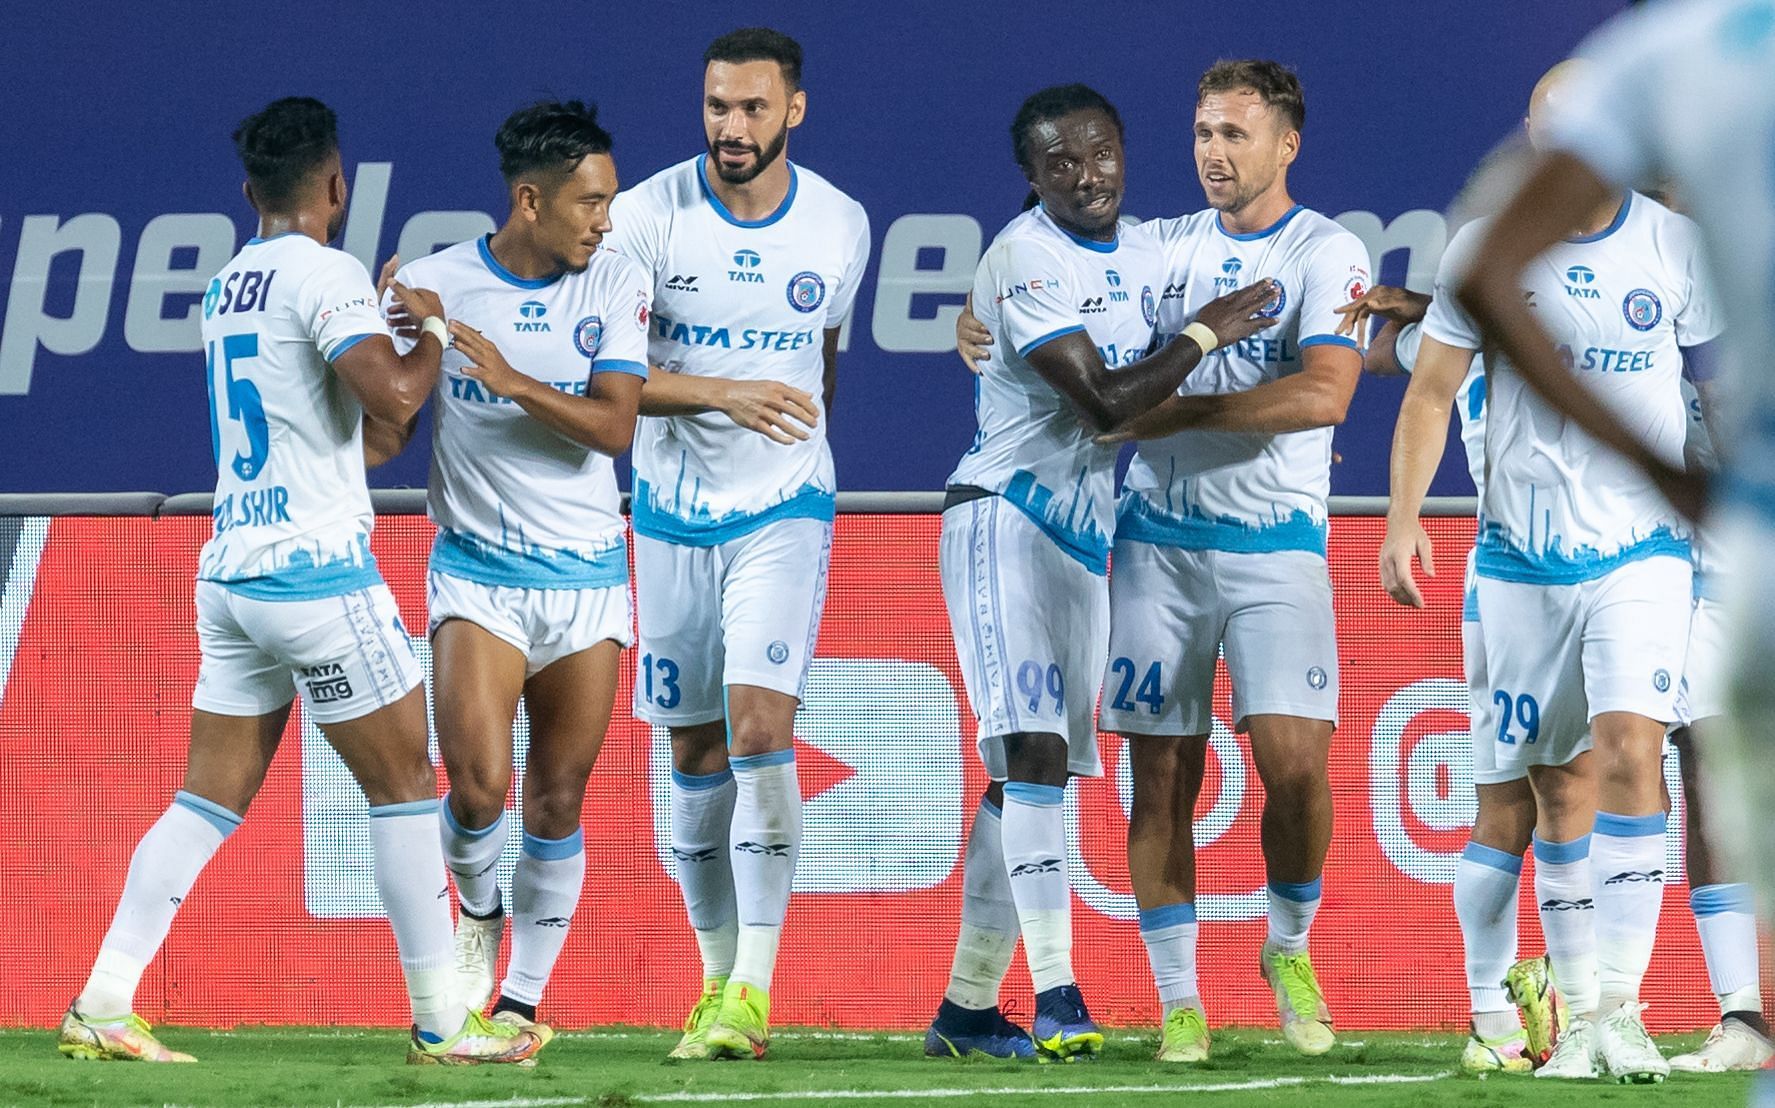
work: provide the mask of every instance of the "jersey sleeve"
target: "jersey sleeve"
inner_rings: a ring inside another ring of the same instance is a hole
[[[1678,268],[1686,296],[1672,317],[1677,343],[1686,351],[1703,346],[1719,336],[1724,326],[1707,265],[1704,258],[1698,229],[1691,223],[1684,223],[1682,235],[1675,237],[1675,249],[1679,251]]]
[[[836,289],[827,304],[826,325],[828,329],[841,326],[853,307],[867,267],[871,248],[871,235],[867,214],[858,206],[852,242]]]
[[[1606,181],[1623,189],[1645,184],[1656,175],[1657,159],[1650,127],[1656,117],[1648,101],[1661,87],[1660,45],[1665,36],[1655,22],[1641,13],[1630,13],[1608,23],[1582,44],[1577,55],[1586,65],[1551,112],[1548,130],[1552,147],[1575,155]]]
[[[1477,325],[1459,305],[1454,296],[1454,287],[1465,274],[1468,257],[1477,244],[1486,220],[1467,223],[1452,239],[1439,262],[1433,290],[1433,298],[1421,328],[1421,334],[1449,346],[1477,352],[1482,346],[1481,335]]]
[[[648,277],[650,284],[658,279],[665,255],[665,227],[649,189],[644,185],[620,193],[611,203],[610,216],[612,230],[604,236],[603,245],[635,262]]]
[[[613,264],[601,307],[603,327],[591,368],[593,373],[616,372],[628,373],[645,379],[648,375],[648,331],[651,318],[652,280],[639,264],[619,253],[608,258]]]
[[[1404,373],[1409,374],[1413,372],[1421,345],[1422,323],[1411,323],[1400,328],[1395,337],[1394,350],[1395,360]]]
[[[330,363],[362,340],[378,335],[389,336],[390,332],[379,308],[374,285],[362,264],[349,254],[325,247],[320,261],[301,284],[295,303],[300,322],[324,360]]]
[[[1298,345],[1301,349],[1322,345],[1342,346],[1352,350],[1361,349],[1355,337],[1336,333],[1343,318],[1336,309],[1365,294],[1370,286],[1368,250],[1355,235],[1344,232],[1331,237],[1314,253],[1303,270]]]
[[[992,297],[999,323],[998,341],[1024,358],[1033,349],[1064,335],[1085,330],[1083,321],[1068,287],[1068,274],[1059,257],[1052,251],[1026,238],[1017,238],[994,248],[983,272],[987,288],[976,290],[976,303],[982,294]]]

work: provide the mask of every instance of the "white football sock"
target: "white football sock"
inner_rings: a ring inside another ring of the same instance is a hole
[[[1075,983],[1071,957],[1072,932],[1062,787],[1011,781],[1005,785],[1002,824],[1003,854],[1035,993]]]
[[[1590,835],[1565,843],[1547,842],[1536,835],[1533,845],[1535,861],[1535,889],[1539,915],[1555,983],[1574,1015],[1587,1019],[1596,1019],[1599,1002],[1598,960],[1593,888],[1589,855]]]
[[[727,978],[733,971],[738,931],[730,837],[737,789],[732,771],[725,769],[710,775],[688,775],[674,769],[671,775],[671,843],[679,885],[698,944],[705,978]]]
[[[1291,954],[1306,953],[1310,928],[1321,901],[1322,879],[1315,878],[1308,882],[1294,883],[1271,880],[1267,882],[1268,922],[1266,945],[1269,949]]]
[[[374,881],[395,937],[418,1033],[430,1041],[440,1041],[455,1033],[464,1020],[462,1004],[454,995],[453,930],[444,861],[437,828],[439,803],[436,798],[369,807]]]
[[[1722,1015],[1734,1011],[1762,1012],[1756,921],[1753,895],[1749,884],[1717,884],[1692,889],[1690,898],[1712,990],[1720,1000]]]
[[[737,788],[730,837],[734,894],[738,910],[739,928],[732,979],[769,990],[782,928],[792,889],[802,830],[801,795],[792,749],[729,759]]]
[[[459,900],[464,910],[480,919],[494,914],[501,908],[497,867],[507,842],[509,825],[508,811],[503,809],[495,820],[485,828],[471,829],[462,826],[451,812],[447,793],[439,805],[439,827],[444,858],[456,884]]]
[[[563,946],[583,888],[586,864],[583,829],[578,828],[562,839],[542,839],[526,832],[512,884],[511,955],[500,995],[535,1007],[539,1002]]]
[[[1515,958],[1518,947],[1518,894],[1523,857],[1470,841],[1465,846],[1456,867],[1453,891],[1454,905],[1462,936],[1471,1009],[1475,1015],[1504,1014],[1520,1029],[1520,1016],[1502,983]],[[1487,1020],[1487,1038],[1500,1037],[1499,1020]]]
[[[1595,924],[1599,963],[1600,1011],[1605,1014],[1622,1004],[1638,1000],[1640,985],[1651,959],[1663,897],[1666,856],[1666,815],[1662,812],[1636,817],[1598,811],[1589,849],[1596,901]]]
[[[1014,954],[1020,930],[1004,860],[1001,811],[983,798],[978,806],[968,838],[963,865],[963,891],[960,927],[945,999],[964,1009],[981,1010],[997,1006],[999,989]]]
[[[1198,927],[1194,903],[1179,903],[1139,911],[1140,934],[1146,949],[1164,1016],[1179,1007],[1200,1007],[1196,965]]]
[[[167,809],[142,837],[134,852],[122,894],[86,985],[74,1005],[81,1014],[96,1017],[121,1016],[133,1011],[133,998],[143,972],[164,941],[180,904],[219,845],[241,822],[242,816],[192,793],[180,789]]]

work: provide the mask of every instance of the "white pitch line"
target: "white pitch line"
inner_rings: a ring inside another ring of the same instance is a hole
[[[1319,1085],[1358,1086],[1430,1083],[1451,1076],[1444,1074],[1384,1074],[1314,1077],[1294,1076],[1208,1084],[1191,1084],[1020,1086],[996,1086],[877,1090],[842,1089],[771,1092],[714,1091],[628,1094],[628,1100],[639,1103],[729,1103],[951,1099],[1010,1096],[1051,1096],[1081,1094],[1174,1095],[1264,1090]],[[549,1097],[424,1103],[412,1108],[567,1108],[597,1103],[592,1097]]]

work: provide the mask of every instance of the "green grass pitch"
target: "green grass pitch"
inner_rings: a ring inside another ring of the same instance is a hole
[[[57,1055],[51,1030],[0,1031],[0,1105],[426,1105],[459,1108],[557,1108],[688,1104],[786,1106],[845,1104],[1035,1105],[1154,1108],[1164,1105],[1371,1105],[1388,1106],[1641,1104],[1744,1105],[1753,1075],[1696,1076],[1676,1074],[1658,1088],[1542,1081],[1521,1077],[1467,1078],[1453,1072],[1462,1040],[1455,1035],[1344,1032],[1334,1052],[1322,1059],[1300,1059],[1267,1030],[1216,1030],[1210,1064],[1186,1069],[1154,1063],[1154,1034],[1111,1032],[1102,1059],[1087,1063],[1041,1066],[980,1059],[961,1062],[924,1059],[918,1036],[780,1030],[765,1062],[667,1064],[661,1061],[677,1036],[653,1030],[614,1029],[563,1034],[542,1054],[535,1069],[406,1067],[401,1033],[389,1030],[260,1028],[220,1031],[163,1028],[167,1045],[196,1054],[200,1063],[186,1066],[75,1062]],[[1693,1035],[1660,1040],[1667,1056],[1699,1041]]]

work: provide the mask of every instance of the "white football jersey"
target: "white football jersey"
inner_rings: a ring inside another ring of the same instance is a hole
[[[1264,278],[1275,278],[1282,291],[1269,310],[1280,318],[1277,325],[1207,356],[1179,388],[1182,396],[1235,393],[1299,372],[1303,348],[1326,343],[1356,349],[1355,340],[1336,334],[1339,306],[1363,294],[1370,285],[1368,252],[1359,238],[1326,217],[1297,205],[1267,230],[1246,234],[1227,233],[1214,209],[1144,224],[1165,249],[1167,277],[1159,308],[1159,331],[1166,336],[1180,332],[1206,302]],[[1306,550],[1324,555],[1333,430],[1328,427],[1281,434],[1188,430],[1163,439],[1143,441],[1128,472],[1118,528],[1137,540],[1188,548],[1235,551]]]
[[[1457,394],[1456,407],[1461,429],[1461,437],[1470,475],[1478,496],[1482,499],[1485,485],[1484,454],[1486,378],[1480,356],[1474,356],[1469,361],[1468,369]],[[1413,323],[1400,328],[1395,340],[1395,359],[1407,374],[1413,372],[1421,344],[1422,323]]]
[[[1039,206],[1016,217],[997,235],[977,266],[973,292],[974,312],[994,337],[994,352],[976,382],[977,435],[948,482],[997,492],[1023,512],[1065,551],[1098,574],[1106,573],[1113,524],[1115,447],[1096,444],[1094,428],[1028,364],[1025,356],[1039,345],[1066,334],[1086,331],[1111,371],[1140,359],[1152,345],[1165,269],[1159,246],[1143,228],[1122,226],[1111,244],[1076,238],[1058,225]]]
[[[1775,377],[1768,370],[1769,352],[1775,348],[1775,77],[1775,8],[1766,0],[1675,0],[1637,8],[1608,23],[1579,49],[1593,64],[1553,121],[1554,142],[1584,160],[1604,178],[1624,188],[1668,183],[1700,226],[1719,303],[1731,330],[1724,337],[1734,402],[1721,413],[1720,439],[1733,445],[1724,458],[1733,495],[1775,517]]]
[[[206,287],[201,328],[210,396],[212,441],[218,470],[212,536],[201,552],[198,576],[257,600],[308,600],[352,592],[381,582],[369,546],[373,515],[365,477],[361,406],[328,364],[362,339],[390,333],[377,307],[374,284],[360,262],[301,233],[285,233],[268,239],[252,238]]]
[[[445,352],[435,395],[427,513],[440,528],[431,558],[433,570],[489,585],[528,588],[593,588],[624,584],[628,578],[625,529],[611,457],[573,441],[533,418],[513,401],[496,397],[463,372],[471,361],[453,347]],[[471,325],[495,344],[512,368],[565,393],[584,396],[593,374],[616,371],[646,377],[651,281],[632,260],[608,250],[595,251],[586,270],[543,280],[519,278],[497,262],[484,235],[406,264],[397,278],[405,285],[437,291],[450,318]]]
[[[833,518],[835,482],[824,409],[824,331],[840,326],[852,307],[867,263],[871,238],[863,207],[821,177],[792,164],[790,190],[779,209],[761,220],[741,221],[729,213],[705,180],[705,154],[671,167],[616,197],[606,244],[636,260],[651,277],[654,298],[650,356],[665,371],[742,380],[775,380],[810,393],[821,418],[807,440],[785,446],[739,426],[723,413],[641,418],[634,441],[633,521],[637,534],[687,545],[712,545],[738,537],[775,518]]]
[[[1698,236],[1693,223],[1640,194],[1627,194],[1614,221],[1600,233],[1556,244],[1524,270],[1522,293],[1570,367],[1636,434],[1669,462],[1680,465],[1687,426],[1680,385],[1684,347],[1696,347],[1716,336],[1720,327],[1702,275]],[[1534,584],[1569,584],[1596,578],[1629,561],[1657,555],[1690,556],[1687,531],[1678,514],[1634,465],[1595,441],[1540,400],[1502,357],[1487,354],[1486,487],[1481,505],[1476,570],[1483,577]],[[1439,268],[1434,298],[1423,333],[1452,346],[1478,351],[1482,337],[1452,293],[1491,220],[1482,218],[1462,228],[1450,243]]]

